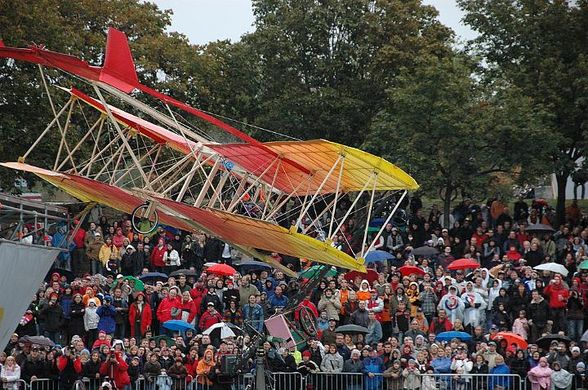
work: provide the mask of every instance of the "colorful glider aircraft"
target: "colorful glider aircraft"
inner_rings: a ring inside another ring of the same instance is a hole
[[[376,191],[402,191],[402,199],[407,191],[419,188],[417,182],[402,170],[384,159],[354,148],[324,140],[261,142],[213,116],[139,83],[126,35],[112,28],[108,32],[104,66],[97,67],[77,58],[48,50],[43,47],[13,48],[0,43],[0,56],[37,64],[55,117],[18,162],[5,162],[3,166],[32,173],[83,201],[100,203],[127,213],[144,212],[145,217],[188,231],[203,231],[229,243],[243,252],[267,262],[291,275],[292,271],[278,263],[268,254],[274,252],[353,270],[365,271],[363,256],[369,249],[368,232]],[[361,248],[355,258],[333,247],[329,239],[343,229],[350,217],[355,216],[360,207],[364,208],[365,226]],[[71,75],[85,90],[59,87],[54,90],[70,96],[60,109],[56,109],[44,68],[54,68]],[[60,142],[53,167],[48,169],[27,164],[26,160],[33,150],[51,139],[52,131],[57,131]],[[165,111],[155,109],[134,97],[142,94],[159,101]],[[353,200],[343,216],[335,214],[338,203],[345,196]],[[207,125],[206,131],[183,119],[185,113],[195,117]],[[136,113],[130,113],[106,101],[105,94],[110,100],[131,108]],[[229,136],[234,142],[215,142],[215,131],[221,131],[224,140]],[[368,198],[367,205],[359,205],[363,194]],[[395,210],[388,214],[388,223]]]

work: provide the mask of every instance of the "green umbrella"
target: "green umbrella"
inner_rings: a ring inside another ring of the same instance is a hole
[[[129,281],[129,285],[133,287],[134,292],[144,291],[144,282],[137,278],[132,276],[126,276],[122,279],[124,280],[128,280]]]
[[[321,265],[315,265],[303,271],[299,274],[299,276],[307,279],[310,279],[315,277],[318,276],[325,266]],[[332,277],[336,276],[338,272],[337,271],[335,267],[331,267],[328,272],[323,276],[328,277]]]
[[[578,269],[583,270],[588,270],[588,259],[583,261],[579,264]]]

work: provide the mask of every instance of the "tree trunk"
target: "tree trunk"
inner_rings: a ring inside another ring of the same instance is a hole
[[[560,225],[565,224],[565,210],[566,190],[566,186],[569,175],[567,172],[563,174],[556,174],[557,190],[556,216],[557,224],[554,228],[558,229]]]
[[[447,229],[451,229],[449,214],[450,216],[451,206],[452,194],[454,189],[451,185],[447,185],[445,188],[445,196],[446,197],[442,198],[443,202],[443,221],[444,225]]]

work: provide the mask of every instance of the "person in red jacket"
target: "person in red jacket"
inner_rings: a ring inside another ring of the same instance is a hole
[[[157,272],[163,272],[165,266],[164,257],[165,252],[166,254],[167,248],[163,238],[159,238],[158,243],[152,250],[150,259],[153,269]]]
[[[122,357],[121,352],[116,352],[112,349],[105,361],[101,364],[100,369],[100,374],[103,376],[107,376],[113,380],[116,388],[121,390],[132,383],[129,376],[128,371],[129,366]]]
[[[132,303],[129,309],[129,318],[131,337],[135,337],[139,344],[141,339],[151,328],[152,318],[153,315],[151,307],[145,300],[145,296],[142,292],[137,293],[135,302]]]
[[[443,309],[438,309],[438,316],[432,320],[429,329],[429,333],[438,334],[446,331],[450,331],[453,329],[453,325],[447,317],[446,311]]]
[[[213,302],[208,302],[207,309],[202,315],[199,322],[199,327],[202,332],[207,329],[214,324],[222,322],[222,316],[216,310]]]
[[[191,324],[194,324],[194,320],[198,314],[199,306],[195,305],[193,300],[188,291],[184,291],[182,294],[182,319]]]
[[[164,322],[174,319],[181,319],[181,313],[182,303],[181,299],[179,295],[180,291],[177,286],[173,286],[169,291],[168,296],[162,300],[157,309],[157,319],[159,320],[161,327]],[[165,329],[162,327],[160,334],[166,333]]]
[[[565,323],[567,303],[570,293],[569,289],[562,283],[562,275],[556,274],[550,282],[550,284],[544,289],[543,294],[548,300],[550,310],[553,322],[552,333],[557,333],[560,331],[565,331],[566,329]]]
[[[202,313],[201,310],[201,306],[203,298],[205,297],[208,292],[209,291],[205,288],[204,283],[202,279],[198,279],[200,280],[197,280],[194,286],[195,287],[190,290],[190,295],[192,298],[194,302],[194,304],[197,308],[197,314],[198,318]]]
[[[56,361],[57,368],[59,372],[59,381],[60,387],[67,389],[72,388],[74,383],[80,378],[82,371],[82,363],[79,357],[75,356],[73,348],[67,347],[63,351],[63,355],[59,356]]]

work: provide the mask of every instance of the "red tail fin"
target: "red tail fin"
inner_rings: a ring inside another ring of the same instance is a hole
[[[126,93],[130,93],[139,83],[134,63],[126,35],[122,32],[113,28],[109,28],[108,32],[104,65],[101,72],[100,80]]]

